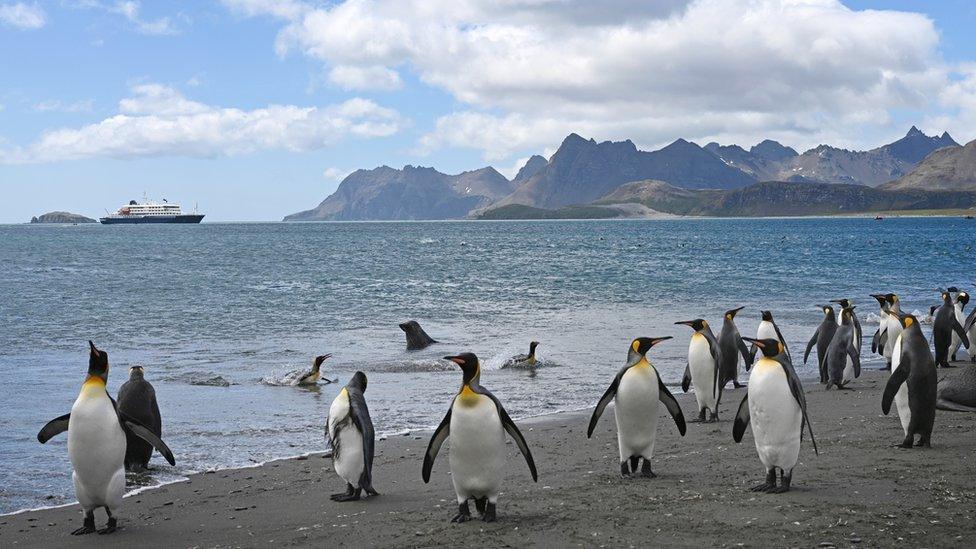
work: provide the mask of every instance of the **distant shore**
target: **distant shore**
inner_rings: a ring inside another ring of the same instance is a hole
[[[304,544],[425,547],[474,543],[493,546],[615,546],[657,544],[672,546],[734,546],[877,547],[903,543],[909,546],[960,547],[971,545],[976,494],[976,415],[938,411],[932,449],[901,450],[891,447],[903,438],[897,415],[882,416],[880,398],[886,374],[867,370],[850,391],[825,391],[816,382],[806,385],[808,404],[821,454],[817,457],[805,436],[791,492],[783,495],[756,494],[747,490],[764,476],[749,432],[740,445],[731,440],[731,421],[745,390],[727,390],[720,407],[721,421],[716,424],[689,424],[687,436],[681,438],[669,417],[661,416],[654,467],[658,479],[619,479],[613,413],[604,415],[591,441],[584,436],[590,411],[556,414],[519,422],[539,466],[539,483],[533,483],[516,449],[509,443],[508,474],[498,508],[498,523],[449,524],[456,507],[445,447],[428,486],[420,480],[420,466],[430,432],[416,432],[378,442],[373,482],[382,495],[372,500],[341,504],[330,501],[328,496],[343,489],[323,454],[271,462],[261,466],[192,475],[188,480],[125,498],[118,533],[95,539],[67,535],[81,523],[77,505],[0,516],[0,547],[87,546],[96,541],[104,547],[157,546],[254,546]],[[687,418],[693,415],[692,395],[677,395]]]

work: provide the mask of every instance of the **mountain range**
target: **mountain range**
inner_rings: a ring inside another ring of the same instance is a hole
[[[669,196],[701,200],[739,189],[788,191],[785,200],[814,200],[829,193],[837,202],[850,202],[849,207],[868,207],[868,202],[853,200],[855,194],[878,201],[895,200],[894,195],[871,193],[871,188],[881,186],[881,191],[976,190],[976,150],[958,145],[948,133],[929,137],[913,126],[902,139],[867,151],[852,151],[822,144],[802,153],[769,139],[747,149],[736,145],[709,143],[703,147],[680,138],[657,151],[641,151],[630,140],[597,142],[571,133],[548,160],[538,155],[532,156],[510,181],[491,166],[450,176],[432,168],[407,166],[400,170],[385,166],[369,170],[358,170],[343,179],[336,191],[313,209],[286,216],[285,221],[346,220],[401,220],[485,217],[487,211],[524,212],[528,209],[567,212],[566,207],[591,204],[601,209],[611,200],[649,205],[645,199],[622,200],[629,183],[653,181],[669,186]],[[770,188],[755,185],[770,181],[800,184]],[[902,196],[901,201],[912,204],[929,203],[926,199],[913,200]],[[929,198],[948,199],[942,194]],[[811,186],[806,193],[801,185]]]

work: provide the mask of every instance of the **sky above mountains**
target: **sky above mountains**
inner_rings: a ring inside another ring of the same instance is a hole
[[[930,135],[947,130],[961,143],[976,138],[975,4],[967,1],[699,0],[632,1],[520,0],[348,0],[344,2],[249,0],[150,2],[87,0],[44,2],[0,0],[0,209],[0,222],[21,222],[55,208],[95,216],[143,194],[199,206],[210,220],[272,220],[315,205],[335,189],[342,177],[359,167],[428,165],[450,174],[491,164],[510,177],[532,153],[550,154],[571,131],[600,140],[632,139],[641,149],[654,150],[678,138],[750,145],[770,137],[801,151],[822,143],[854,149],[868,149],[900,138],[913,123]]]

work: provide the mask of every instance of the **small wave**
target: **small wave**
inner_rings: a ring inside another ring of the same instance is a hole
[[[437,240],[432,238],[423,238],[418,241],[418,243],[423,244],[432,244],[437,242]]]
[[[211,376],[213,377],[193,379],[189,381],[189,385],[201,386],[228,387],[233,384],[221,376]]]
[[[309,371],[306,369],[295,369],[282,374],[274,371],[272,374],[261,378],[260,383],[271,386],[298,386],[300,379]],[[318,383],[328,384],[338,382],[338,378],[331,380],[323,376]]]
[[[457,369],[457,366],[450,362],[442,359],[429,359],[425,360],[404,361],[385,363],[372,364],[368,367],[373,371],[391,373],[409,373],[426,372],[453,371]]]

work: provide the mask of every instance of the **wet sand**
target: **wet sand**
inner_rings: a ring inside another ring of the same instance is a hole
[[[740,445],[731,441],[732,419],[745,389],[725,391],[717,424],[689,424],[687,436],[681,438],[669,417],[661,416],[654,467],[656,479],[620,479],[613,414],[608,409],[590,441],[584,435],[590,411],[561,414],[519,422],[539,468],[539,483],[533,483],[524,462],[510,442],[509,473],[498,506],[498,523],[448,523],[456,510],[445,444],[428,486],[421,481],[422,458],[430,433],[425,431],[378,442],[373,484],[383,495],[354,503],[334,503],[328,497],[343,488],[324,455],[272,462],[259,467],[198,474],[184,482],[126,497],[120,516],[120,531],[110,536],[70,537],[69,532],[82,524],[78,506],[0,516],[0,546],[119,547],[249,547],[274,545],[429,546],[475,544],[490,546],[638,546],[652,543],[670,546],[796,547],[971,546],[976,530],[976,414],[938,411],[931,449],[893,449],[903,436],[896,412],[883,417],[879,407],[886,374],[872,370],[853,383],[851,391],[825,391],[815,383],[806,386],[809,410],[821,453],[818,457],[805,437],[790,493],[773,495],[748,491],[765,476],[749,431]],[[694,399],[676,394],[687,418],[693,417]],[[105,522],[101,509],[95,515],[99,527]]]

